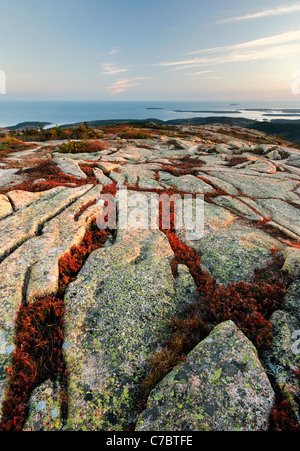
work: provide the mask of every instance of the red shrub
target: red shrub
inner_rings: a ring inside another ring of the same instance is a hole
[[[89,141],[87,148],[87,152],[92,153],[100,152],[109,148],[109,146],[107,142],[102,140],[98,140],[90,142]]]

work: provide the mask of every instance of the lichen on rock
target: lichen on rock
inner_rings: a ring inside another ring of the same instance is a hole
[[[196,347],[187,357],[186,361],[177,367],[159,383],[150,395],[146,409],[140,417],[136,426],[136,431],[264,431],[268,429],[270,416],[274,401],[274,393],[266,374],[258,358],[256,350],[252,344],[237,328],[233,322],[229,321],[216,327],[207,338]]]

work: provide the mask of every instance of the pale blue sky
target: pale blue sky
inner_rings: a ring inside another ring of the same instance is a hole
[[[291,90],[293,72],[300,70],[300,1],[268,0],[183,0],[50,0],[1,0],[0,55],[0,69],[6,73],[7,85],[6,100],[42,100],[211,100],[244,99],[294,99]]]

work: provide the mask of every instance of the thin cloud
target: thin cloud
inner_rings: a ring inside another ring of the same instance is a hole
[[[115,75],[121,73],[128,72],[128,69],[122,68],[117,68],[114,64],[108,63],[104,63],[102,64],[101,65],[101,69],[100,74],[103,75]]]
[[[274,58],[278,59],[292,53],[299,54],[300,48],[300,31],[294,31],[280,34],[239,44],[212,48],[208,49],[202,49],[189,53],[189,55],[196,54],[203,54],[203,56],[199,57],[170,62],[170,61],[158,63],[155,66],[164,67],[168,67],[172,71],[176,71],[186,69],[218,64],[244,62],[251,61]]]
[[[284,5],[278,7],[257,12],[252,14],[248,14],[241,16],[233,17],[218,21],[217,23],[219,24],[236,22],[248,20],[258,19],[267,17],[276,16],[292,13],[300,11],[300,3],[296,3],[288,6],[284,6]]]
[[[117,48],[113,48],[106,54],[109,55],[113,55],[117,54],[121,52],[121,50]]]
[[[205,49],[202,49],[187,53],[187,55],[192,55],[204,53],[216,53],[226,51],[237,50],[241,49],[254,48],[266,46],[270,46],[284,44],[291,42],[300,40],[300,30],[282,33],[275,35],[246,42],[238,44],[217,47]]]
[[[209,70],[201,70],[203,71],[192,72],[188,74],[193,75],[201,75],[213,72]]]
[[[134,87],[141,85],[140,81],[147,79],[144,77],[135,77],[137,78],[127,79],[121,79],[115,82],[110,86],[106,88],[106,89],[110,91],[111,95],[115,95],[126,91]]]

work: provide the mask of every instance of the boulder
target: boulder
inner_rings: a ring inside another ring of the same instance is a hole
[[[245,281],[249,282],[253,276],[256,268],[265,266],[272,258],[271,254],[272,249],[283,249],[284,247],[279,241],[271,237],[262,231],[242,224],[239,222],[235,222],[228,225],[227,227],[208,234],[198,243],[194,247],[201,256],[202,267],[210,272],[212,276],[216,279],[218,283],[223,283]]]
[[[274,401],[274,393],[267,376],[260,362],[255,348],[252,344],[235,325],[232,321],[221,324],[215,328],[207,338],[198,345],[187,357],[186,361],[178,366],[158,384],[156,388],[151,392],[146,409],[140,417],[135,431],[264,431],[268,430],[270,416]]]
[[[81,169],[78,162],[70,158],[58,156],[55,156],[53,161],[63,173],[70,176],[74,176],[74,177],[79,180],[88,178],[87,177],[87,176]]]
[[[285,262],[282,270],[288,272],[291,276],[295,277],[299,275],[300,273],[300,249],[297,248],[287,247],[284,253],[284,256]]]

